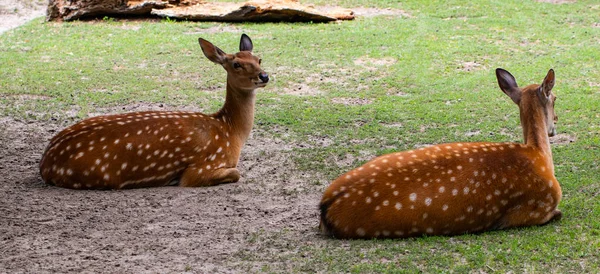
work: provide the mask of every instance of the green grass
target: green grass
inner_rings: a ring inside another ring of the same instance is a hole
[[[592,0],[559,5],[530,1],[368,1],[313,1],[318,4],[334,3],[348,8],[357,6],[402,9],[413,17],[379,16],[332,24],[231,24],[236,33],[200,33],[205,29],[229,24],[180,22],[126,22],[105,19],[99,22],[45,23],[40,19],[0,35],[0,116],[29,121],[46,121],[52,117],[66,124],[87,116],[90,111],[142,102],[163,103],[173,107],[194,105],[207,112],[216,110],[222,103],[224,72],[204,58],[196,41],[200,35],[228,52],[234,52],[242,30],[253,38],[256,53],[262,57],[264,69],[275,78],[268,88],[258,91],[256,128],[284,128],[288,134],[277,136],[291,142],[316,144],[313,137],[329,139],[332,144],[322,147],[294,148],[295,160],[301,170],[316,170],[330,181],[342,172],[331,160],[349,155],[358,156],[365,151],[373,155],[408,149],[427,144],[460,141],[521,141],[517,107],[497,87],[494,69],[500,67],[510,70],[520,85],[540,83],[549,68],[555,68],[559,133],[571,136],[576,142],[553,145],[556,176],[563,187],[563,220],[546,226],[455,237],[433,237],[395,241],[326,241],[324,245],[301,245],[288,252],[274,255],[270,260],[282,264],[293,262],[292,271],[413,273],[417,272],[556,273],[596,272],[600,267],[600,116],[600,50],[599,4]],[[320,93],[313,96],[297,96],[285,91],[298,84]],[[369,99],[369,104],[347,105],[332,103],[333,98]],[[262,260],[263,253],[238,254],[250,262]],[[269,242],[255,234],[251,242]],[[372,64],[371,60],[393,60],[385,64]],[[470,70],[461,69],[470,62],[478,64]],[[361,164],[363,160],[354,160],[352,167]],[[265,265],[263,271],[278,271]]]

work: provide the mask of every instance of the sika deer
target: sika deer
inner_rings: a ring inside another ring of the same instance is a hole
[[[321,215],[321,231],[338,238],[400,238],[424,235],[454,235],[515,227],[545,224],[552,220],[561,218],[561,213],[557,208],[561,195],[561,188],[555,177],[551,150],[548,137],[554,135],[557,118],[554,111],[555,96],[551,93],[555,80],[554,71],[550,70],[541,85],[533,84],[520,89],[511,73],[497,68],[496,73],[500,88],[519,106],[525,144],[505,143],[455,143],[436,145],[409,151],[388,154],[376,158],[336,179],[326,190],[320,203]]]
[[[237,166],[241,149],[251,130],[254,118],[255,89],[265,87],[269,79],[267,74],[260,67],[261,60],[252,54],[253,45],[251,39],[243,33],[240,43],[240,52],[233,54],[227,54],[206,40],[199,38],[200,46],[205,56],[213,62],[222,65],[227,72],[226,100],[224,106],[216,113],[209,115],[191,112],[165,111],[147,111],[95,117],[80,122],[62,131],[51,140],[40,163],[40,169],[43,180],[48,183],[63,187],[78,189],[114,189],[164,186],[178,182],[180,186],[191,187],[208,186],[239,181],[240,175]]]

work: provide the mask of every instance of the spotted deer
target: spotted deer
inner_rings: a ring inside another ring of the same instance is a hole
[[[238,182],[240,175],[237,166],[241,149],[250,133],[254,118],[255,90],[266,86],[269,76],[260,68],[261,60],[252,54],[253,45],[251,39],[243,33],[240,42],[240,52],[233,54],[227,54],[206,40],[199,38],[199,44],[204,54],[210,61],[223,66],[227,73],[226,97],[224,105],[218,112],[209,115],[193,112],[169,111],[155,111],[137,112],[95,117],[84,120],[64,130],[52,138],[43,155],[40,165],[40,169],[43,180],[47,183],[62,187],[77,189],[118,189],[177,185],[187,187],[209,186],[223,183]]]
[[[549,70],[541,85],[534,84],[519,88],[515,79],[507,70],[497,69],[496,74],[500,89],[518,105],[525,143],[454,143],[435,145],[408,151],[388,154],[376,158],[359,167],[340,176],[326,189],[320,203],[321,217],[321,231],[336,238],[402,238],[426,235],[454,235],[525,226],[542,225],[562,217],[557,207],[562,195],[560,186],[555,177],[551,150],[548,137],[555,135],[555,123],[557,119],[554,109],[555,96],[551,91],[555,82],[554,70]]]

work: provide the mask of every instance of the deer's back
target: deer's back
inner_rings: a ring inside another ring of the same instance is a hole
[[[42,177],[46,182],[69,188],[92,188],[96,189],[153,186],[165,185],[177,178],[187,166],[213,157],[216,164],[219,164],[216,153],[218,142],[214,141],[214,136],[227,132],[223,125],[211,117],[200,113],[186,112],[168,112],[149,111],[94,117],[80,122],[62,131],[53,138],[44,153],[40,166]],[[228,152],[224,146],[220,151],[223,155]]]
[[[322,228],[338,237],[368,238],[375,237],[406,237],[422,235],[451,235],[506,227],[504,218],[512,211],[527,207],[539,208],[539,216],[531,216],[530,220],[523,220],[524,225],[546,215],[542,213],[554,210],[560,198],[560,187],[544,157],[537,149],[524,145],[505,143],[455,143],[432,146],[405,152],[392,153],[378,157],[360,167],[343,174],[328,187],[321,202],[322,218]]]

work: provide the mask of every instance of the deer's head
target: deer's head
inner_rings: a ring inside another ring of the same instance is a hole
[[[543,81],[540,85],[535,84],[529,85],[523,88],[518,87],[515,78],[506,70],[499,68],[496,71],[497,78],[500,88],[505,93],[519,106],[521,114],[521,122],[524,127],[527,121],[523,121],[523,115],[526,111],[530,111],[534,108],[541,108],[544,114],[547,133],[550,137],[556,135],[556,123],[558,119],[554,109],[555,102],[557,97],[551,92],[555,82],[555,75],[553,69],[550,69]]]
[[[260,58],[252,54],[253,45],[251,40],[246,34],[242,34],[240,42],[239,52],[234,54],[228,54],[223,51],[206,40],[199,38],[199,43],[204,54],[208,59],[215,63],[222,65],[227,72],[228,76],[227,81],[229,86],[234,89],[248,92],[252,92],[257,88],[265,87],[269,80],[268,74],[260,68],[261,60]]]

